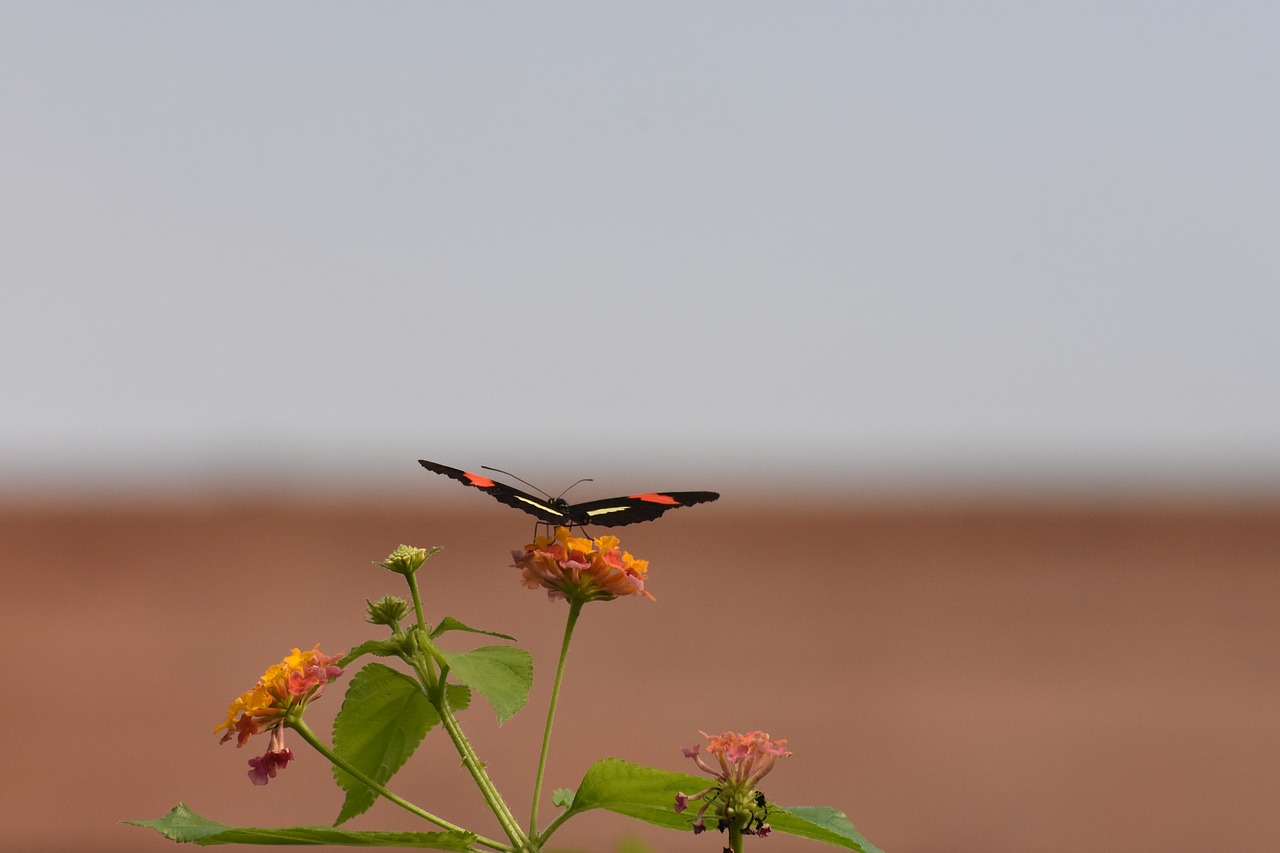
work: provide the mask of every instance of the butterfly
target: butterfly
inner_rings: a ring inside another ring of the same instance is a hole
[[[537,497],[485,476],[424,460],[418,460],[424,468],[486,492],[496,500],[537,517],[542,523],[573,528],[590,524],[608,527],[622,526],[655,519],[671,509],[718,500],[719,493],[706,491],[645,493],[569,505],[562,497]]]

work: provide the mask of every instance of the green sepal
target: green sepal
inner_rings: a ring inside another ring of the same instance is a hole
[[[233,827],[201,817],[184,804],[180,803],[164,817],[156,820],[129,820],[122,823],[153,829],[168,839],[177,842],[193,842],[201,846],[228,844],[287,845],[338,845],[356,847],[391,847],[462,851],[469,850],[477,837],[471,833],[441,832],[393,832],[337,830],[329,827],[301,826],[279,828]]]
[[[486,635],[516,642],[516,637],[501,633],[473,628],[452,617],[445,617],[430,633],[430,637],[434,639],[449,631],[460,631]]]
[[[641,766],[617,759],[604,759],[593,764],[586,773],[566,814],[570,815],[600,808],[674,830],[691,831],[697,811],[695,803],[682,813],[676,813],[674,807],[677,792],[693,795],[715,783],[713,779]],[[883,853],[860,835],[842,812],[828,807],[782,807],[770,803],[767,821],[774,832],[791,834],[866,853]]]
[[[437,654],[450,668],[457,680],[479,692],[488,700],[496,712],[499,724],[503,724],[525,705],[533,682],[533,657],[523,649],[503,646],[484,646],[465,653],[454,653],[437,650]]]
[[[438,714],[428,701],[417,681],[383,664],[369,663],[353,677],[333,728],[333,744],[335,752],[380,785],[385,785],[414,752],[429,730],[440,722]],[[335,827],[368,810],[378,797],[373,790],[335,765],[333,772],[336,783],[347,793],[335,823]],[[464,686],[449,685],[450,706],[460,710],[470,706],[470,690]]]

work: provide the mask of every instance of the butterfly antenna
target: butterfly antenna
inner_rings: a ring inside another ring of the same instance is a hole
[[[563,498],[563,495],[567,493],[571,489],[577,485],[583,482],[592,482],[594,478],[582,478],[571,485],[561,492],[557,499]]]
[[[486,465],[481,465],[482,469],[500,473],[518,481],[539,493],[549,500],[551,499],[547,493],[536,486],[509,472]]]

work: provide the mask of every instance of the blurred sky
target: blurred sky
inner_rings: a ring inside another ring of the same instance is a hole
[[[76,3],[0,3],[0,492],[228,483],[421,485],[418,456],[462,467],[497,464],[553,490],[587,474],[626,490],[817,482],[837,491],[884,484],[1280,488],[1280,49],[1280,6],[1231,3]]]

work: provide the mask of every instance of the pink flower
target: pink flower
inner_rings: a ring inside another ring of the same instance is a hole
[[[714,806],[712,813],[722,831],[735,823],[743,834],[767,836],[771,829],[767,822],[768,804],[763,793],[756,788],[759,781],[773,769],[778,759],[792,754],[785,749],[786,739],[772,740],[766,732],[758,731],[741,734],[730,731],[714,736],[702,731],[703,736],[708,739],[708,753],[715,758],[715,766],[702,759],[698,746],[682,748],[685,758],[692,758],[698,767],[715,778],[717,783],[693,795],[677,792],[674,810],[679,813],[687,809],[690,802],[704,800],[691,825],[696,835],[706,829],[704,815]]]
[[[276,777],[278,770],[282,770],[293,757],[292,751],[287,748],[279,752],[273,752],[269,751],[260,758],[251,758],[248,762],[251,768],[247,774],[254,785],[265,785],[271,779]]]
[[[254,785],[266,785],[271,778],[275,778],[279,770],[283,770],[294,757],[292,751],[284,746],[283,735],[283,727],[278,727],[273,730],[270,745],[267,752],[261,758],[252,758],[248,761],[250,768],[247,774]]]
[[[720,769],[713,769],[696,754],[692,756],[700,768],[721,780],[735,785],[754,787],[757,782],[772,770],[778,758],[791,755],[785,748],[786,739],[771,741],[767,732],[755,731],[742,735],[729,731],[717,736],[711,736],[704,731],[700,733],[709,740],[708,752],[715,756]]]

